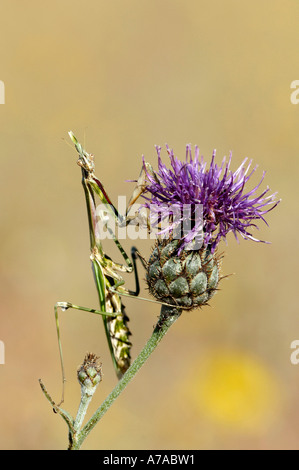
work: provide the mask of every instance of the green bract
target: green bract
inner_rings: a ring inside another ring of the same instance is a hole
[[[146,278],[150,292],[154,297],[160,301],[171,305],[183,307],[185,309],[192,309],[206,304],[215,293],[218,287],[219,279],[220,262],[216,254],[212,254],[209,247],[203,247],[198,250],[184,250],[178,255],[179,240],[158,240],[149,259]]]

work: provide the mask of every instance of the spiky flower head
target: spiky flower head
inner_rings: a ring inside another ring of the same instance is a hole
[[[220,264],[216,249],[221,239],[226,240],[227,233],[232,232],[238,240],[238,233],[245,239],[260,241],[252,236],[251,229],[256,226],[256,222],[259,218],[266,223],[264,216],[280,202],[275,200],[275,194],[268,195],[269,187],[258,194],[258,190],[264,178],[265,172],[259,183],[251,190],[246,191],[246,184],[257,168],[250,169],[253,162],[245,160],[235,172],[230,170],[231,154],[227,162],[225,157],[219,167],[215,162],[215,150],[209,167],[200,155],[196,145],[194,158],[192,157],[191,146],[187,144],[185,161],[181,161],[174,156],[173,150],[166,146],[172,168],[167,168],[161,158],[161,147],[156,147],[158,158],[158,171],[156,172],[143,161],[146,178],[143,195],[146,201],[144,207],[150,209],[150,219],[159,224],[164,219],[168,220],[168,225],[159,231],[162,238],[158,238],[148,263],[146,279],[151,293],[157,300],[185,309],[192,309],[205,305],[217,290],[220,277]],[[187,217],[192,223],[187,233],[183,232],[178,240],[177,229],[184,226]],[[199,232],[201,232],[201,247],[192,248]],[[196,217],[195,208],[200,205],[202,210],[201,217]],[[187,205],[192,209],[186,214],[183,208]],[[176,214],[175,218],[172,211],[175,207]]]
[[[192,156],[191,145],[186,145],[186,161],[180,161],[174,154],[173,150],[166,146],[172,168],[168,168],[161,160],[161,147],[156,146],[158,158],[158,172],[151,173],[144,167],[147,178],[146,190],[143,195],[146,200],[145,207],[160,213],[162,218],[165,211],[165,216],[170,205],[180,206],[201,204],[203,209],[202,220],[196,222],[188,234],[184,235],[181,246],[181,250],[196,237],[201,221],[203,225],[203,244],[210,247],[213,253],[220,241],[226,239],[228,233],[232,232],[238,241],[238,234],[245,239],[260,241],[252,236],[251,229],[257,228],[256,221],[260,219],[267,223],[264,216],[280,202],[275,200],[276,193],[269,195],[269,186],[258,194],[258,190],[265,176],[265,171],[260,181],[253,189],[246,191],[246,185],[258,166],[251,169],[252,160],[245,159],[236,171],[230,171],[231,153],[228,160],[224,157],[220,166],[215,163],[215,150],[209,167],[202,157],[199,157],[199,148],[195,146],[194,158]]]

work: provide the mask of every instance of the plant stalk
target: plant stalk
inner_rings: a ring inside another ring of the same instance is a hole
[[[80,432],[72,436],[73,438],[70,442],[69,450],[79,450],[83,442],[91,431],[109,409],[112,404],[123,391],[129,383],[135,376],[145,362],[156,348],[171,326],[178,319],[181,314],[182,310],[169,306],[163,305],[161,311],[159,319],[150,338],[138,356],[107,398],[97,410]]]

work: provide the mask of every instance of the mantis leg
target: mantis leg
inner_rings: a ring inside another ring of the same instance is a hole
[[[113,317],[113,313],[109,312],[105,312],[98,310],[80,306],[73,304],[69,302],[57,302],[54,306],[55,320],[56,324],[56,328],[58,340],[60,358],[62,378],[62,397],[60,403],[57,405],[59,406],[63,403],[64,399],[64,384],[66,380],[65,375],[64,363],[63,358],[62,348],[60,335],[60,331],[58,315],[58,311],[59,307],[63,312],[70,308],[88,312],[99,315]]]

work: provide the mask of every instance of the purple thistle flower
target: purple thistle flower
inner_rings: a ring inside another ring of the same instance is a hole
[[[196,205],[201,203],[203,207],[203,221],[200,221],[203,229],[203,243],[214,252],[221,239],[225,240],[228,233],[232,231],[238,241],[238,232],[243,238],[259,242],[251,233],[251,228],[258,226],[253,222],[261,218],[268,226],[264,216],[280,202],[275,200],[276,193],[269,195],[269,186],[257,196],[258,190],[265,176],[265,171],[260,181],[251,191],[246,192],[245,185],[256,170],[257,166],[250,170],[252,163],[252,159],[247,163],[247,157],[235,172],[230,171],[231,153],[227,163],[225,156],[220,166],[215,163],[216,150],[214,151],[209,168],[203,158],[199,156],[199,148],[195,145],[195,155],[192,159],[191,145],[186,145],[186,158],[184,163],[175,157],[173,151],[166,145],[172,168],[167,168],[161,159],[161,147],[156,146],[158,158],[158,172],[150,173],[143,162],[147,180],[145,192],[143,196],[146,200],[144,207],[153,209],[153,205],[163,218],[170,205],[182,207],[186,204]],[[180,251],[191,241],[195,238],[199,229],[199,224],[197,221],[187,235],[183,237]],[[174,224],[167,229],[174,230]]]

